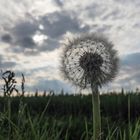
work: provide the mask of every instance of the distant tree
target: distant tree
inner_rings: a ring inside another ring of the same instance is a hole
[[[60,94],[63,95],[64,95],[64,90],[62,88]]]
[[[124,88],[121,89],[121,94],[125,95],[124,94]]]
[[[44,90],[43,95],[43,97],[45,97],[47,93],[46,90]]]
[[[35,96],[36,97],[38,97],[38,89],[36,89]]]
[[[136,94],[140,93],[139,92],[139,88],[136,88]]]

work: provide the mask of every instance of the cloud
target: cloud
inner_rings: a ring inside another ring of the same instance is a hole
[[[131,53],[133,54],[129,54],[121,57],[120,64],[120,71],[114,83],[109,86],[113,88],[114,88],[114,89],[123,87],[124,88],[127,90],[131,90],[137,88],[135,87],[140,87],[139,82],[140,84],[140,70],[139,72],[140,66],[140,62],[139,64],[140,57],[140,53]]]
[[[30,21],[21,21],[17,23],[10,31],[11,38],[13,35],[13,44],[10,44],[15,46],[15,47],[17,46],[25,48],[25,49],[28,48],[32,49],[36,47],[36,45],[32,37],[38,29],[38,25],[37,24]]]
[[[122,67],[125,67],[123,68],[128,67],[132,69],[136,70],[136,68],[140,68],[140,60],[139,62],[140,58],[140,53],[138,52],[139,53],[135,53],[129,54],[127,55],[122,58],[122,64],[121,62]]]
[[[103,91],[107,89],[110,90],[115,90],[113,89],[119,90],[123,87],[126,91],[134,89],[137,87],[139,87],[140,88],[139,84],[140,82],[140,70],[139,72],[140,66],[140,62],[139,64],[140,57],[140,53],[132,53],[134,54],[130,54],[123,56],[121,56],[120,64],[120,68],[119,73],[115,79],[115,81],[110,83],[106,86],[104,86]],[[53,89],[57,91],[59,91],[63,88],[66,91],[72,92],[74,91],[74,87],[70,86],[67,82],[62,81],[62,80],[59,75],[60,73],[60,72],[56,72],[56,70],[59,71],[58,70],[57,66],[51,67],[51,64],[50,66],[42,67],[33,69],[28,72],[30,72],[28,76],[32,76],[33,74],[36,78],[35,82],[36,81],[30,88],[34,89],[35,87],[42,91],[46,89]],[[45,78],[47,79],[44,79]]]
[[[30,7],[34,7],[36,12],[36,16],[32,10],[29,12],[25,12],[24,6],[28,4],[28,9],[32,1],[25,1],[21,3],[23,10],[24,18],[22,18],[16,22],[14,22],[14,25],[8,28],[4,28],[10,34],[9,39],[2,39],[4,42],[11,43],[11,36],[14,44],[10,44],[15,47],[18,46],[15,50],[26,53],[22,50],[25,48],[35,49],[36,54],[42,51],[52,51],[60,46],[59,42],[62,38],[67,32],[76,33],[89,32],[96,32],[105,33],[113,42],[121,55],[123,51],[126,54],[132,51],[140,51],[138,46],[140,42],[139,41],[138,37],[140,34],[139,30],[137,29],[139,26],[139,3],[137,0],[133,3],[128,0],[116,2],[111,0],[107,3],[102,1],[103,2],[99,2],[91,1],[90,3],[84,0],[82,3],[79,0],[75,2],[69,1],[69,2],[61,0],[55,0],[51,2],[48,2],[51,7],[61,7],[61,9],[46,13],[39,14],[40,9],[37,9],[37,5],[35,3]],[[40,46],[31,38],[37,34],[38,31],[42,35],[47,36],[48,40],[46,39]],[[38,3],[38,8],[43,5],[43,1],[41,0],[39,5]],[[127,6],[122,5],[124,2]],[[15,0],[13,3],[16,5]],[[42,29],[38,28],[42,26]],[[21,46],[21,51],[19,50]],[[129,39],[129,44],[128,42]]]
[[[20,21],[16,23],[12,28],[5,30],[6,34],[5,32],[1,37],[1,40],[6,43],[7,43],[12,47],[9,47],[9,51],[10,50],[14,52],[23,52],[23,54],[25,49],[27,49],[25,48],[32,49],[36,48],[36,44],[33,39],[32,37],[38,29],[38,27],[36,23],[32,23],[31,21]]]
[[[81,23],[80,22],[75,16],[70,14],[70,13],[66,11],[62,11],[60,12],[55,12],[42,17],[40,21],[44,27],[43,33],[47,34],[49,37],[54,38],[58,38],[65,34],[67,31],[75,33],[80,32],[78,33],[83,32],[89,31],[87,30],[90,28],[86,27],[81,27]]]
[[[54,38],[49,38],[49,36],[46,40],[45,38],[42,43],[41,44],[41,45],[36,44],[35,49],[36,49],[38,53],[44,52],[48,53],[47,52],[55,51],[54,50],[60,47],[59,40],[58,40]]]
[[[31,48],[31,49],[35,47],[36,45],[34,41],[31,37],[27,36],[25,38],[24,36],[21,40],[17,40],[16,44],[17,43],[18,44],[22,47],[27,48]]]
[[[0,57],[0,68],[1,70],[5,70],[16,66],[16,62],[4,60],[3,56],[1,54]]]
[[[54,3],[58,6],[62,7],[64,4],[63,5],[63,0],[54,0]]]
[[[8,43],[12,46],[10,49],[17,52],[25,53],[26,48],[31,49],[31,51],[29,52],[32,52],[32,48],[36,50],[36,54],[41,52],[44,51],[52,51],[57,48],[59,47],[59,42],[62,38],[65,33],[68,32],[78,33],[82,32],[86,32],[90,29],[89,28],[88,26],[81,27],[81,23],[77,18],[72,16],[69,12],[65,11],[60,11],[62,12],[56,12],[41,16],[37,20],[34,18],[18,21],[15,25],[15,26],[10,29],[9,29],[4,32],[9,32],[8,34],[6,33],[2,35],[2,41]],[[41,45],[37,44],[33,38],[33,37],[37,35],[38,34],[44,36],[46,36],[46,39],[43,40]],[[32,55],[32,53],[29,53],[30,54]]]
[[[57,72],[58,68],[56,66],[53,70],[54,75],[53,76],[49,69],[45,69],[44,67],[50,65],[58,65],[59,61],[53,61],[60,58],[59,57],[57,50],[61,49],[60,43],[65,36],[69,34],[73,35],[88,32],[92,32],[103,33],[112,41],[115,47],[119,52],[119,56],[121,57],[120,72],[117,77],[115,81],[109,85],[110,89],[113,88],[118,88],[124,86],[127,88],[137,86],[139,86],[139,71],[140,65],[138,60],[140,60],[140,42],[139,38],[140,34],[140,20],[139,16],[140,10],[140,1],[138,0],[130,1],[132,0],[117,0],[119,1],[109,0],[108,2],[91,0],[90,2],[86,0],[79,0],[75,1],[71,0],[67,1],[63,0],[49,0],[45,1],[43,0],[35,1],[33,4],[32,0],[24,0],[17,4],[17,0],[10,0],[4,1],[0,0],[0,18],[1,16],[0,25],[0,43],[2,47],[0,49],[2,57],[0,61],[0,67],[19,69],[15,66],[20,65],[21,71],[29,71],[33,69],[40,74],[44,74],[44,70],[45,71],[50,74],[50,79],[44,80],[38,79],[40,83],[31,82],[32,87],[35,83],[36,86],[42,82],[43,86],[39,85],[42,89],[46,86],[45,82],[49,84],[53,89],[53,84],[58,85],[63,87],[64,85],[69,89],[63,82],[58,82],[62,80]],[[34,80],[40,77],[34,72],[29,76],[33,77],[35,75]],[[28,64],[24,62],[24,61],[28,61]],[[7,8],[4,8],[6,4]]]
[[[28,36],[32,36],[34,33],[35,35],[35,33],[38,29],[38,27],[39,25],[31,19],[29,17],[28,21],[27,18],[24,22],[24,19],[22,22],[22,20],[16,23],[16,24],[11,30],[11,34],[15,35],[15,36],[20,38]]]
[[[9,61],[5,61],[1,62],[0,60],[0,65],[1,69],[5,69],[15,67],[16,65],[16,63],[14,62]]]
[[[2,41],[7,43],[11,43],[12,39],[11,35],[9,34],[4,34],[1,38]]]
[[[62,89],[66,92],[73,92],[73,90],[71,86],[61,81],[57,80],[52,80],[40,79],[40,81],[39,79],[33,87],[29,87],[27,88],[32,88],[32,90],[39,89],[37,90],[42,91],[47,90],[45,91],[53,90],[57,93],[60,93]]]

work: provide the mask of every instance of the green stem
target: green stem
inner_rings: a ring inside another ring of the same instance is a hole
[[[92,104],[93,118],[93,140],[101,140],[101,122],[100,107],[100,97],[99,96],[98,87],[96,86],[91,85],[92,93]]]
[[[12,139],[10,138],[11,136],[11,126],[10,122],[11,118],[11,100],[9,96],[8,99],[8,140]]]
[[[130,140],[130,92],[128,95],[128,132],[129,136],[128,140]]]

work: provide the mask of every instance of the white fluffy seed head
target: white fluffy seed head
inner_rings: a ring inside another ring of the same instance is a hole
[[[100,87],[104,84],[112,80],[113,80],[117,73],[118,69],[118,59],[117,52],[114,48],[113,50],[113,45],[112,43],[108,41],[108,39],[100,35],[101,36],[94,34],[84,34],[79,37],[75,38],[67,43],[64,48],[63,51],[61,61],[61,70],[65,79],[66,79],[73,83],[73,84],[82,88],[89,88],[91,85],[91,83],[95,85]]]

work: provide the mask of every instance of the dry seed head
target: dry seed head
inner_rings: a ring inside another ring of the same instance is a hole
[[[94,34],[85,34],[68,42],[65,46],[63,50],[61,61],[61,70],[65,79],[67,79],[73,83],[73,84],[82,88],[89,88],[91,85],[91,83],[97,86],[101,86],[106,83],[112,80],[116,76],[118,69],[118,62],[117,51],[113,49],[113,44],[106,39],[105,37]]]

